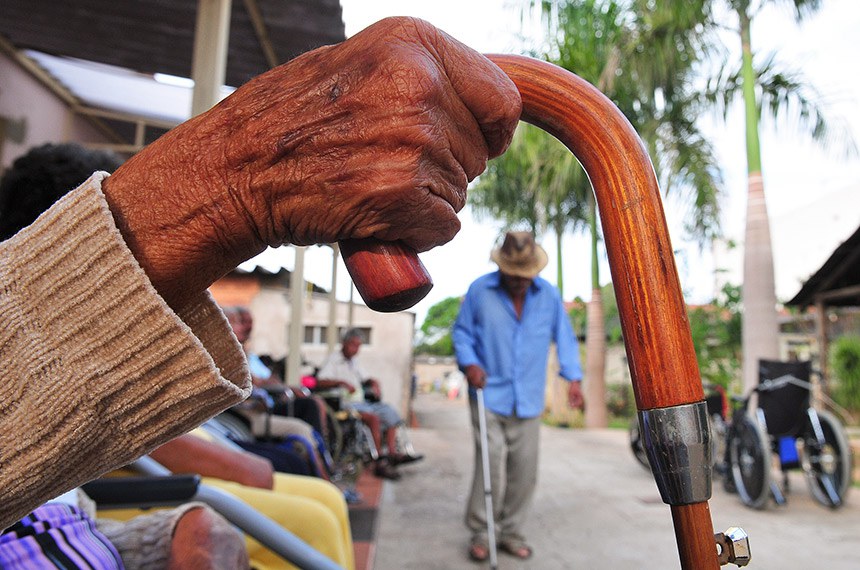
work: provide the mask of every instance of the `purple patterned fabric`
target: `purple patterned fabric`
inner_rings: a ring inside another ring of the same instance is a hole
[[[0,534],[0,568],[11,570],[56,569],[69,570],[85,569],[98,570],[123,570],[123,564],[117,551],[104,535],[97,530],[95,521],[77,507],[59,503],[51,503],[40,507]]]

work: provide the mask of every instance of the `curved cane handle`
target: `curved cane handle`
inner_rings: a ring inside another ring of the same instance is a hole
[[[413,306],[429,292],[433,285],[432,279],[414,250],[398,242],[384,242],[373,238],[344,240],[339,243],[344,262],[357,289],[369,308],[381,312],[394,312],[404,310]]]
[[[591,180],[598,204],[621,320],[637,405],[640,410],[661,409],[701,402],[704,397],[659,190],[651,162],[636,132],[615,105],[594,87],[573,74],[554,65],[521,56],[491,55],[491,59],[509,75],[521,92],[523,103],[522,119],[544,129],[562,141],[580,161]],[[719,568],[707,500],[691,504],[671,505],[682,568],[686,569]],[[374,256],[368,252],[382,247],[366,243],[359,246],[368,256],[368,261],[354,253],[347,261],[351,274],[369,277],[396,291],[399,277],[406,274],[403,285],[404,290],[422,290],[415,286],[426,273],[414,253],[403,249]],[[356,284],[369,306],[376,302],[376,287],[358,277]],[[391,273],[379,261],[397,261]],[[394,297],[402,301],[409,299],[409,294]],[[426,287],[414,303],[430,289]]]
[[[589,83],[557,66],[521,56],[492,55],[488,56],[508,74],[520,90],[523,102],[522,120],[535,124],[555,136],[573,152],[588,174],[597,200],[638,409],[645,410],[669,408],[701,402],[704,397],[685,307],[653,166],[637,133],[613,103]],[[708,502],[671,506],[682,569],[719,569]]]

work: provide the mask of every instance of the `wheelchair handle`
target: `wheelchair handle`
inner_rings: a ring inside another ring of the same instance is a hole
[[[613,103],[588,82],[557,66],[523,56],[489,55],[490,59],[509,75],[521,92],[523,104],[522,119],[547,131],[566,145],[580,161],[590,178],[598,204],[621,321],[637,406],[641,410],[678,407],[704,401],[704,395],[656,177],[646,150],[634,129]],[[719,568],[708,502],[706,497],[702,502],[671,506],[682,569],[714,569]],[[353,253],[345,259],[352,275],[369,275],[373,283],[355,282],[369,306],[376,301],[365,296],[365,290],[374,296],[379,280],[393,284],[405,274],[401,289],[408,291],[424,287],[420,278],[423,268],[413,252],[405,252],[402,247],[372,257],[373,267],[354,267],[365,263],[365,259]],[[375,249],[378,244],[364,242],[359,248]],[[391,273],[382,263],[392,262]]]

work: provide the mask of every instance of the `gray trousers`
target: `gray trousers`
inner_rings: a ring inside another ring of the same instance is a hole
[[[502,416],[486,410],[491,482],[495,527],[500,540],[509,539],[524,540],[522,531],[532,500],[537,480],[540,418],[522,418]],[[470,399],[470,410],[473,432],[475,455],[473,478],[470,496],[468,501],[465,521],[473,536],[487,536],[486,514],[477,401]]]

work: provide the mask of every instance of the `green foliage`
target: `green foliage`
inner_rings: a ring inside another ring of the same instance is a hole
[[[575,334],[578,336],[583,336],[587,328],[587,311],[585,302],[581,297],[577,297],[573,300],[573,304],[568,312],[568,316]]]
[[[608,283],[601,287],[601,294],[603,306],[607,339],[610,344],[614,344],[623,341],[619,312],[612,283]],[[579,335],[584,335],[587,330],[587,303],[579,297],[574,298],[573,305],[568,312],[568,316],[575,332]]]
[[[521,123],[507,152],[488,163],[487,169],[469,196],[470,202],[478,217],[489,216],[504,222],[507,227],[525,226],[538,236],[551,228],[557,233],[569,228],[575,229],[585,221],[585,193],[590,192],[590,186],[579,164],[569,151],[556,139],[534,126]]]
[[[636,412],[635,398],[633,392],[632,384],[628,383],[608,385],[606,389],[606,395],[607,409],[612,417],[628,419],[633,416]]]
[[[831,346],[829,357],[831,370],[837,381],[834,392],[834,397],[839,404],[853,411],[860,411],[860,336],[845,336],[836,340]]]
[[[547,59],[573,72],[593,84],[613,101],[630,121],[646,145],[665,193],[678,193],[687,207],[687,231],[703,244],[720,233],[720,187],[722,183],[714,150],[695,124],[703,105],[696,89],[690,89],[710,51],[702,31],[709,20],[710,11],[703,9],[703,0],[546,0],[541,3],[549,34]]]
[[[619,311],[616,300],[614,288],[611,282],[601,287],[601,294],[603,305],[605,324],[605,330],[609,344],[615,344],[623,341],[622,331]]]
[[[441,356],[449,356],[454,354],[451,333],[453,325],[459,311],[460,301],[459,297],[448,297],[430,307],[420,329],[419,341],[416,351],[420,353]]]
[[[726,284],[712,305],[689,309],[688,314],[694,346],[702,379],[729,388],[740,374],[741,334],[740,286]]]

